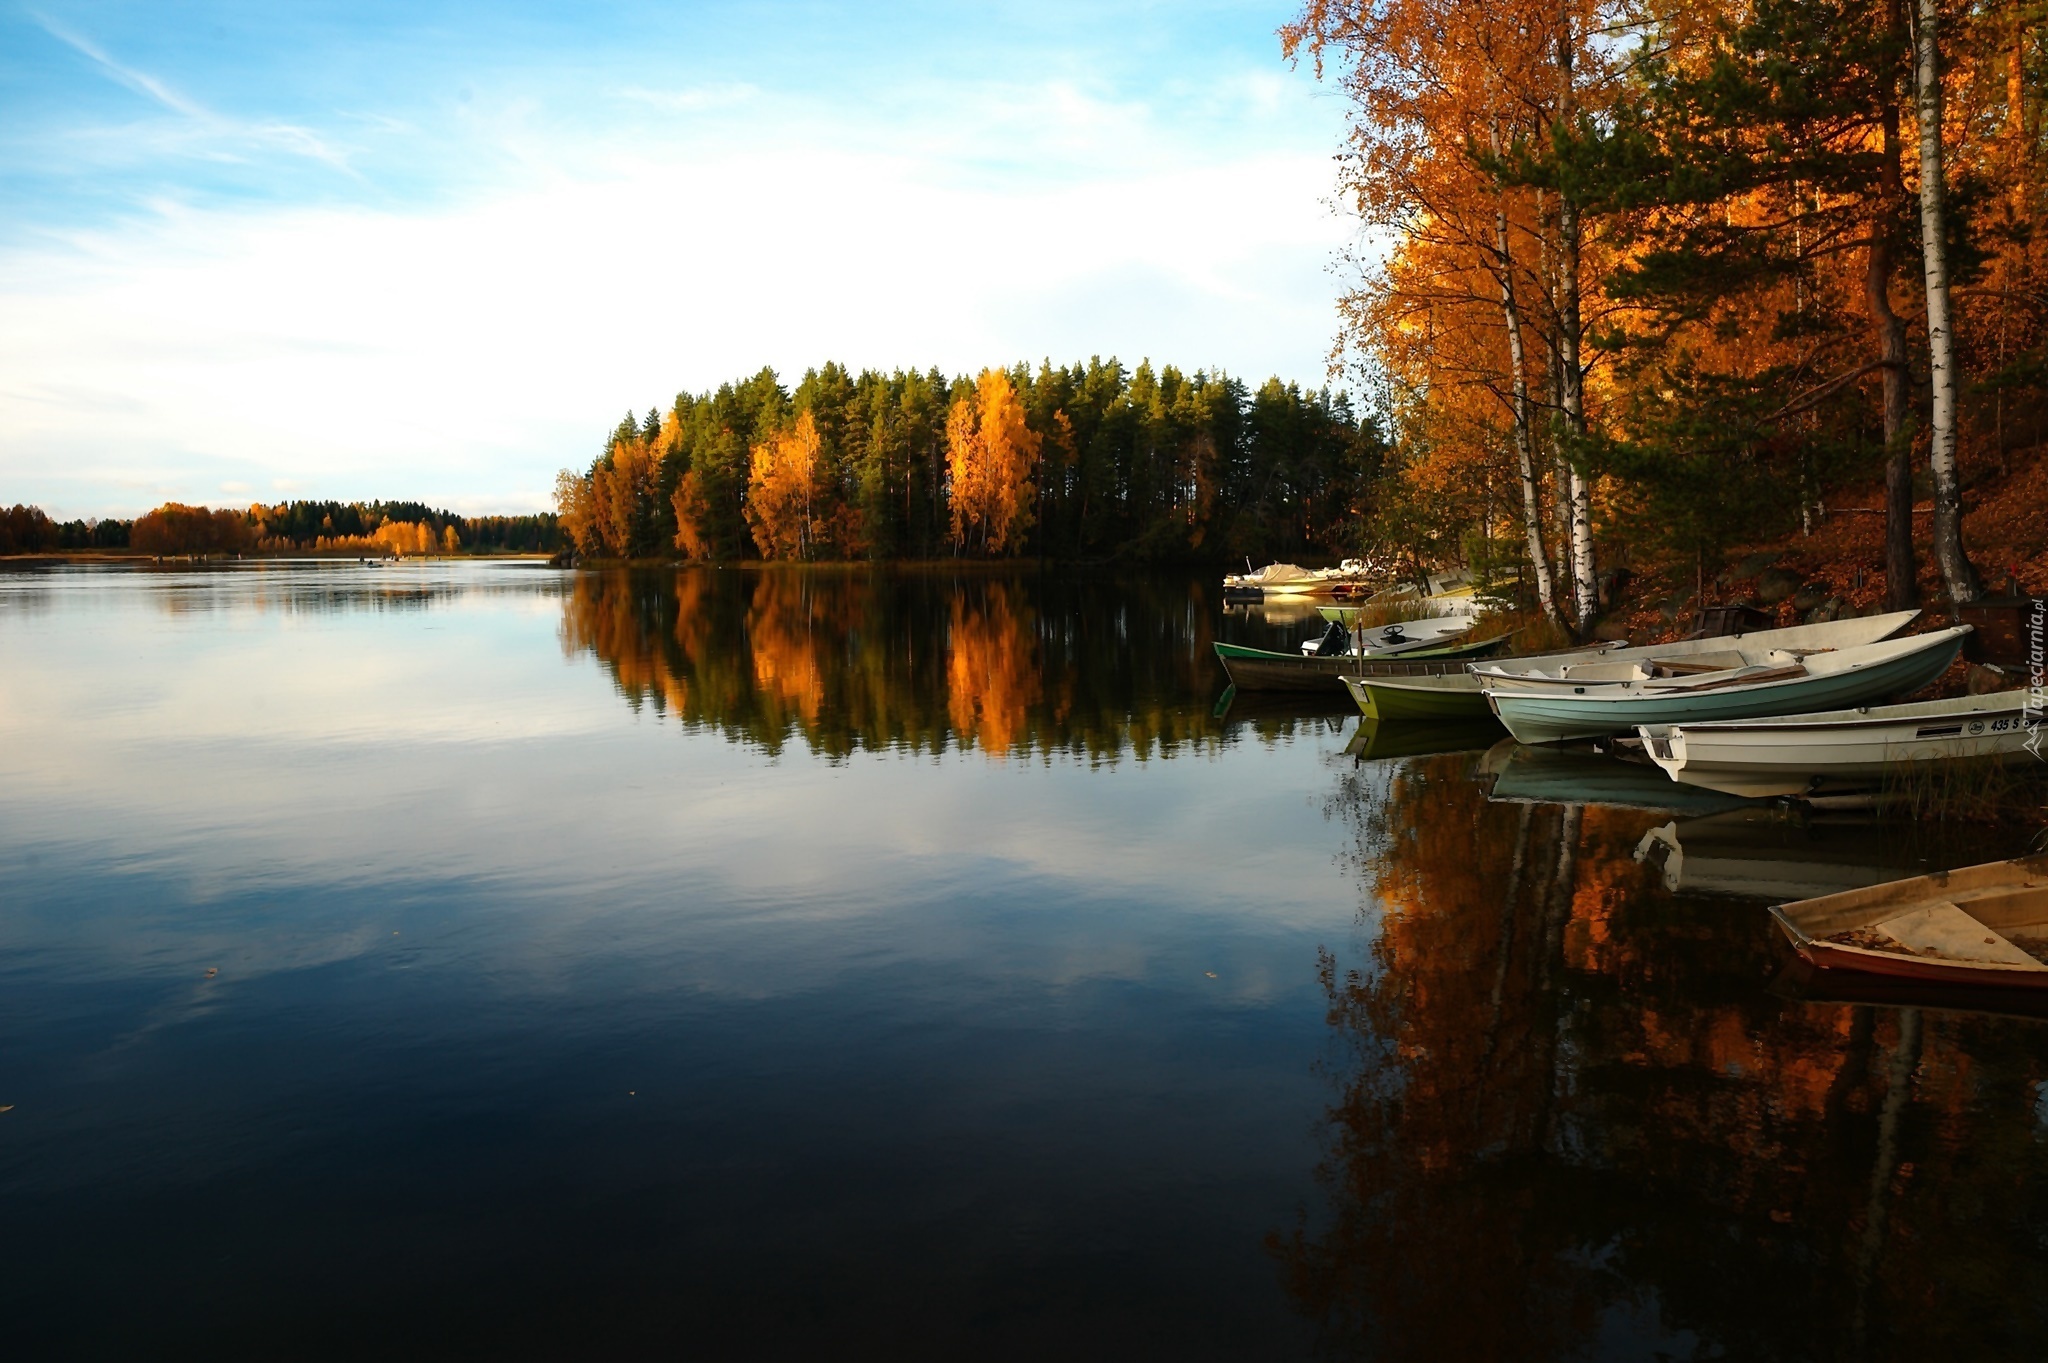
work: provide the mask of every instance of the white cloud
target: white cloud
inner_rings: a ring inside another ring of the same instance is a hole
[[[542,110],[508,107],[478,124],[478,145],[516,154],[521,181],[449,206],[396,210],[365,207],[208,210],[162,201],[149,218],[0,257],[0,482],[58,514],[134,513],[169,495],[199,500],[224,483],[297,486],[319,496],[421,496],[475,511],[544,507],[558,466],[583,463],[618,415],[773,364],[791,379],[816,362],[974,370],[991,363],[1108,354],[1319,382],[1332,319],[1326,264],[1351,229],[1324,206],[1330,167],[1321,151],[1262,151],[1238,138],[1227,155],[1185,142],[1152,108],[1055,83],[979,89],[969,102],[935,89],[903,95],[913,110],[862,121],[736,86],[667,92],[678,108],[699,97],[717,127],[590,140],[551,130]]]

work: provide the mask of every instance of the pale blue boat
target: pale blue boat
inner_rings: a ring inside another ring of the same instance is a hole
[[[1635,675],[1612,677],[1599,668],[1575,669],[1577,676],[1488,674],[1475,668],[1490,707],[1519,742],[1539,744],[1633,732],[1637,724],[1666,724],[1808,713],[1882,701],[1908,694],[1934,682],[1954,663],[1969,625],[1858,646],[1823,651],[1734,649],[1726,667],[1672,673],[1651,663],[1615,665]]]

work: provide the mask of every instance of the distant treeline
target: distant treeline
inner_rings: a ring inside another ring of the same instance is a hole
[[[771,369],[620,421],[587,471],[563,470],[556,493],[564,530],[585,554],[606,557],[873,559],[1030,555],[1075,560],[1211,560],[1352,554],[1386,447],[1375,424],[1355,413],[1345,395],[1269,379],[1255,391],[1233,376],[1093,358],[1084,364],[1025,366],[949,378],[938,370],[852,373],[835,362],[809,371],[791,392]]]
[[[128,547],[131,522],[116,519],[55,522],[38,507],[17,504],[0,512],[0,554],[32,553],[56,550],[115,549]]]
[[[318,549],[322,540],[371,540],[387,522],[427,527],[437,542],[445,543],[446,533],[452,527],[462,549],[472,551],[523,552],[556,552],[562,545],[558,517],[553,513],[507,516],[463,517],[452,512],[409,501],[340,502],[332,501],[296,501],[249,508],[248,515],[257,541],[301,549]]]
[[[239,510],[216,510],[170,502],[134,520],[108,519],[55,522],[38,507],[17,505],[0,513],[0,554],[124,548],[152,554],[338,552],[558,552],[563,542],[555,513],[469,517],[411,502],[295,501]]]

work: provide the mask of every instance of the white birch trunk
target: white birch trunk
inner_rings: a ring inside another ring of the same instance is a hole
[[[1587,433],[1584,406],[1584,372],[1581,362],[1580,228],[1577,205],[1568,193],[1558,194],[1557,339],[1560,403],[1567,440],[1576,442]],[[1590,631],[1597,611],[1597,580],[1588,482],[1576,461],[1571,459],[1567,481],[1570,512],[1569,544],[1577,628],[1582,638]],[[1574,40],[1567,15],[1556,48],[1559,83],[1558,117],[1568,122],[1575,117]]]
[[[1569,438],[1580,438],[1586,433],[1583,394],[1583,371],[1580,359],[1580,313],[1578,224],[1576,206],[1561,198],[1559,215],[1558,330],[1558,364],[1563,424]],[[1578,628],[1582,636],[1590,629],[1597,610],[1597,582],[1591,515],[1589,483],[1577,463],[1568,459],[1569,539],[1573,594]]]
[[[1946,249],[1945,185],[1942,158],[1943,97],[1937,36],[1938,0],[1919,0],[1915,64],[1920,151],[1920,203],[1930,365],[1930,470],[1933,496],[1932,535],[1935,555],[1949,599],[1955,604],[1976,600],[1982,588],[1962,546],[1961,532],[1962,511],[1957,460],[1957,381],[1950,285]]]
[[[1540,609],[1545,617],[1562,625],[1549,560],[1543,541],[1540,502],[1534,468],[1532,420],[1528,390],[1525,351],[1518,307],[1513,286],[1513,264],[1504,202],[1497,201],[1495,220],[1496,247],[1501,269],[1500,283],[1504,320],[1509,340],[1514,439],[1518,458],[1525,530]],[[1497,130],[1489,129],[1495,154],[1499,151]]]

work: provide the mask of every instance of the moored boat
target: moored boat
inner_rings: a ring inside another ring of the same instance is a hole
[[[2048,856],[2037,856],[1928,875],[1776,906],[1770,913],[1801,957],[1817,968],[1953,984],[1971,983],[2048,990]]]
[[[1338,693],[1341,678],[1348,676],[1413,676],[1461,673],[1468,661],[1505,647],[1508,634],[1481,640],[1379,656],[1352,654],[1318,656],[1284,653],[1215,641],[1213,647],[1231,682],[1239,691],[1291,690]]]
[[[1428,578],[1425,584],[1427,590],[1407,585],[1384,589],[1360,600],[1320,603],[1317,608],[1323,619],[1350,627],[1361,615],[1376,610],[1400,609],[1419,612],[1429,617],[1456,617],[1475,618],[1480,612],[1474,583],[1462,574]]]
[[[1603,681],[1634,678],[1635,668],[1611,666],[1681,660],[1689,665],[1747,650],[1772,649],[1816,651],[1852,647],[1893,637],[1919,617],[1917,609],[1820,623],[1775,628],[1731,635],[1677,640],[1665,643],[1607,649],[1597,657],[1563,654],[1530,655],[1497,660],[1484,671],[1489,678],[1529,677],[1536,680]]]
[[[1338,568],[1308,569],[1289,563],[1272,563],[1254,572],[1226,575],[1222,583],[1226,597],[1253,598],[1261,599],[1275,597],[1364,596],[1369,589],[1372,576],[1361,559],[1346,559]]]
[[[1302,653],[1320,656],[1346,654],[1367,656],[1406,652],[1449,644],[1470,633],[1475,622],[1468,616],[1443,616],[1396,622],[1355,630],[1340,622],[1332,621],[1321,636],[1303,642]]]
[[[1650,757],[1676,781],[1742,795],[1798,795],[1825,782],[1869,782],[1904,764],[1958,760],[2019,760],[2048,755],[2048,731],[2041,709],[2030,707],[2031,692],[2021,690],[1924,702],[1744,719],[1640,726]]]
[[[1625,733],[1640,726],[1806,713],[1890,699],[1932,684],[1955,660],[1970,626],[1954,626],[1923,635],[1827,650],[1743,647],[1724,657],[1698,657],[1678,666],[1612,663],[1613,670],[1630,669],[1634,676],[1599,676],[1611,666],[1596,662],[1577,675],[1549,676],[1533,673],[1508,676],[1477,669],[1487,700],[1506,727],[1522,743],[1539,744]]]
[[[1661,660],[1697,664],[1715,654],[1727,653],[1736,641],[1754,647],[1819,650],[1873,642],[1897,632],[1919,615],[1915,610],[1878,616],[1753,632],[1747,635],[1685,640],[1653,645],[1595,645],[1571,651],[1497,658],[1474,676],[1475,669],[1465,669],[1465,675],[1447,674],[1424,678],[1362,676],[1360,686],[1348,688],[1364,714],[1385,718],[1474,716],[1493,713],[1483,691],[1486,678],[1504,680],[1526,676],[1575,678],[1594,668],[1606,667],[1605,676],[1633,676],[1643,664]]]
[[[1345,676],[1341,680],[1366,717],[1379,720],[1455,719],[1486,723],[1495,719],[1478,682],[1467,671],[1438,676],[1398,677]]]

